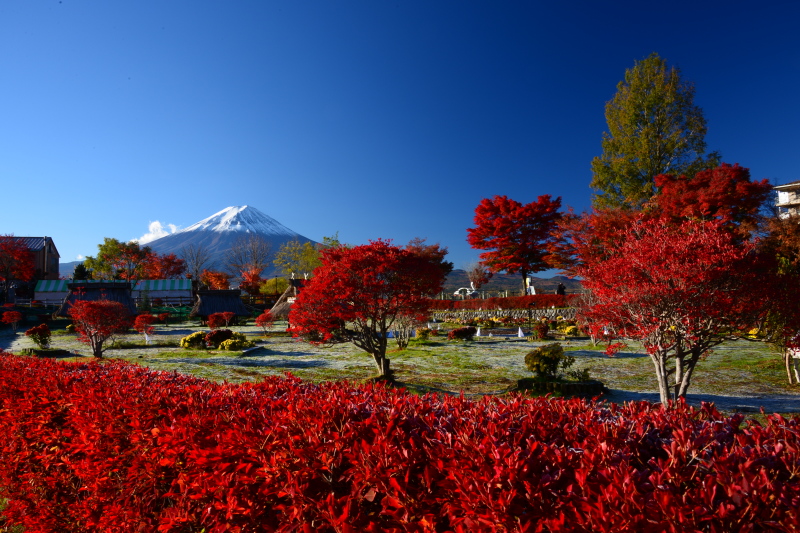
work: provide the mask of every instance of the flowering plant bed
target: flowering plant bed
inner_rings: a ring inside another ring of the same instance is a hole
[[[670,410],[642,402],[618,406],[585,401],[514,397],[473,401],[457,396],[415,396],[370,384],[356,386],[343,382],[315,384],[289,377],[239,385],[216,383],[185,375],[153,371],[120,362],[62,363],[0,354],[0,486],[8,503],[2,516],[29,531],[325,531],[599,531],[691,531],[792,530],[800,519],[800,417],[767,416],[766,424],[744,423],[742,414],[726,418],[707,405],[699,411],[680,403]]]

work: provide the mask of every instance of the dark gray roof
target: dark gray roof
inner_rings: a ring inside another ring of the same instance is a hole
[[[68,313],[70,308],[75,301],[82,300],[92,301],[101,300],[106,300],[117,301],[123,304],[128,310],[132,316],[137,314],[137,310],[134,302],[131,296],[131,286],[130,282],[111,281],[107,282],[94,282],[88,283],[74,282],[67,285],[71,293],[65,299],[58,311],[56,312],[56,316],[69,317]]]
[[[45,242],[49,240],[57,254],[57,250],[54,244],[52,238],[48,237],[31,237],[15,236],[11,236],[10,238],[18,241],[22,241],[29,250],[33,252],[41,250],[45,247]]]
[[[214,313],[227,312],[233,312],[238,316],[250,316],[250,313],[244,305],[241,299],[241,291],[237,289],[233,290],[210,290],[197,292],[197,300],[190,314],[192,316],[199,316],[206,317]]]

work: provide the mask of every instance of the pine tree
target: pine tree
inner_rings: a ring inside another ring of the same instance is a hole
[[[702,110],[694,104],[694,85],[681,79],[679,68],[667,66],[666,61],[654,53],[626,71],[624,80],[619,83],[615,97],[606,104],[606,118],[609,131],[603,134],[602,146],[603,154],[592,161],[593,179],[590,186],[597,191],[592,201],[596,207],[621,207],[638,208],[656,193],[653,177],[660,174],[692,175],[701,170],[717,166],[720,156],[716,151],[705,156],[706,144],[704,139],[707,129]]]

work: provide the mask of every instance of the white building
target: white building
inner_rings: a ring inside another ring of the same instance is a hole
[[[800,181],[795,181],[787,184],[774,187],[778,194],[778,198],[776,206],[778,207],[779,216],[783,218],[800,215]]]

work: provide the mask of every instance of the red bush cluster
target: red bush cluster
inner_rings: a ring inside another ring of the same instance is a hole
[[[723,419],[711,406],[698,411],[681,404],[671,411],[645,403],[605,406],[583,400],[511,399],[413,396],[370,384],[356,387],[343,382],[316,384],[289,378],[269,378],[260,384],[219,384],[180,374],[156,372],[123,363],[62,363],[0,354],[0,486],[9,506],[2,512],[10,523],[22,524],[26,532],[241,531],[453,531],[457,532],[534,531],[791,531],[800,520],[800,418],[769,417],[767,425],[743,424],[741,415]]]
[[[515,297],[496,297],[485,299],[457,300],[430,300],[429,310],[476,310],[481,309],[485,310],[492,309],[515,309],[563,307],[570,307],[579,295],[575,294],[570,295],[539,294],[535,295]]]
[[[51,332],[47,324],[42,323],[27,330],[25,333],[38,347],[43,349],[49,347],[51,338]]]
[[[215,329],[206,334],[204,339],[207,347],[212,348],[217,348],[223,342],[232,338],[234,333],[228,329]]]
[[[448,332],[448,340],[473,340],[473,339],[477,332],[477,328],[470,326],[458,328],[452,330]]]

